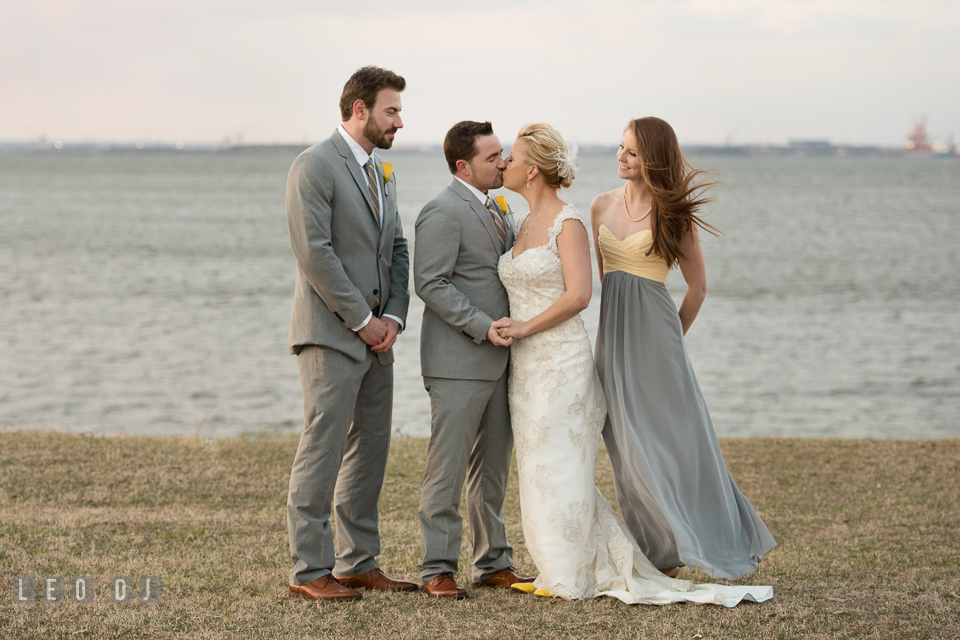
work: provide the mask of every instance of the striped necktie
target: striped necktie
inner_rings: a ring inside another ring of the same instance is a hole
[[[488,196],[485,203],[485,207],[490,213],[497,229],[497,234],[500,244],[501,253],[506,252],[506,223],[504,218],[498,207],[490,197]]]
[[[379,197],[379,192],[377,186],[377,177],[372,157],[371,156],[363,166],[368,179],[368,187],[370,190],[378,225],[381,225],[381,205]]]

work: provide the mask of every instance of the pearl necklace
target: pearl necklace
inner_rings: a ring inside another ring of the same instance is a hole
[[[652,210],[652,204],[644,215],[639,218],[635,218],[631,216],[627,206],[626,192],[628,183],[624,185],[623,194],[623,204],[625,212],[627,216],[631,221],[635,222],[639,222],[645,219],[649,215]]]

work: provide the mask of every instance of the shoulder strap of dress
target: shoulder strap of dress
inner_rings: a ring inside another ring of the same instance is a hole
[[[551,244],[555,244],[557,236],[561,233],[563,226],[563,222],[568,219],[574,219],[580,222],[586,229],[586,225],[579,211],[572,205],[567,204],[557,215],[552,226],[548,231],[548,235]]]

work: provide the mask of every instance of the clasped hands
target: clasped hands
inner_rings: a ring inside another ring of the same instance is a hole
[[[378,318],[373,316],[367,324],[357,332],[359,337],[370,346],[372,351],[379,354],[383,354],[388,352],[395,342],[400,331],[400,327],[399,323],[391,318]]]
[[[493,322],[487,332],[487,339],[494,344],[498,346],[510,346],[515,338],[523,338],[526,334],[524,330],[524,323],[507,317],[504,317]]]
[[[373,317],[370,322],[358,331],[358,336],[376,353],[386,353],[394,344],[400,331],[400,325],[391,318],[381,318]],[[487,339],[493,344],[506,347],[510,346],[515,338],[521,338],[525,336],[524,323],[505,317],[493,322],[487,332]]]

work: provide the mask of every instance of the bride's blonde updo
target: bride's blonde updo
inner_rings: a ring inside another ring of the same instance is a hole
[[[578,165],[576,161],[576,148],[571,149],[557,130],[549,124],[541,123],[525,125],[519,132],[517,138],[525,141],[526,145],[524,161],[528,164],[537,166],[547,186],[554,188],[563,188],[570,187],[578,169]]]

